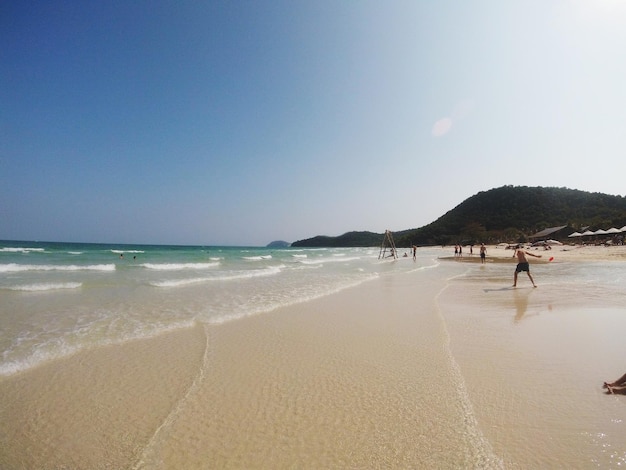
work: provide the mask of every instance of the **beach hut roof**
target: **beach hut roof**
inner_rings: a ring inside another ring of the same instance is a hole
[[[555,233],[567,227],[567,225],[562,226],[547,228],[530,236],[529,238],[542,238]]]
[[[567,236],[570,237],[578,237],[582,236],[582,234],[578,232],[574,232],[571,234]]]
[[[595,235],[595,233],[589,230],[587,230],[580,235],[582,236]]]
[[[626,232],[626,225],[624,226],[619,230],[622,232]]]
[[[607,234],[608,232],[602,229],[599,229],[594,232],[592,232],[596,235],[600,235]]]
[[[611,228],[606,231],[607,233],[608,234],[612,234],[621,232],[620,231],[620,230],[614,227]]]

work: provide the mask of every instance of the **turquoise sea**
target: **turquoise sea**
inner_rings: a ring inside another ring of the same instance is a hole
[[[190,326],[197,322],[215,324],[264,313],[280,307],[317,298],[366,281],[388,272],[409,271],[424,265],[424,261],[393,263],[388,259],[379,260],[380,248],[316,249],[238,247],[130,245],[9,241],[0,242],[0,375],[9,375],[86,348],[153,336],[166,331]]]

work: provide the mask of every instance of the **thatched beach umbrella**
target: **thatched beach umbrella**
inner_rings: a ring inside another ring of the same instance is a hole
[[[618,233],[622,232],[618,229],[614,227],[612,227],[606,231],[607,233],[608,234],[612,234]]]
[[[568,235],[569,238],[576,237],[581,237],[582,235],[582,234],[576,231],[576,232],[571,233],[573,234]]]

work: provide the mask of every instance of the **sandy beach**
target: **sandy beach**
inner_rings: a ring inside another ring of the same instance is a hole
[[[549,262],[550,258],[554,258],[553,261],[561,262],[566,261],[626,261],[626,245],[618,246],[604,246],[573,244],[566,244],[562,245],[553,245],[547,250],[542,247],[533,247],[527,244],[525,249],[530,252],[537,255],[541,255],[542,259],[531,259],[530,261],[538,263],[544,263]],[[463,247],[463,256],[460,258],[454,258],[454,247],[446,247],[442,248],[441,259],[455,259],[459,261],[470,262],[480,262],[479,251],[480,245],[473,246],[473,254],[469,255],[469,247]],[[510,262],[514,253],[514,249],[507,249],[503,246],[488,245],[487,247],[487,255],[486,260],[489,262]]]
[[[510,288],[514,264],[511,251],[489,246],[487,263],[479,267],[477,251],[460,262],[450,258],[450,246],[442,249],[436,266],[422,266],[409,273],[386,276],[323,298],[224,324],[201,324],[155,337],[84,351],[0,380],[0,467],[9,469],[52,468],[567,468],[611,467],[626,463],[626,396],[606,396],[601,385],[626,373],[621,332],[626,331],[626,313],[619,289],[608,297],[601,284],[586,291],[566,278],[567,270],[600,262],[625,269],[625,247],[556,247],[531,263],[538,288],[533,290],[523,277],[517,289]]]

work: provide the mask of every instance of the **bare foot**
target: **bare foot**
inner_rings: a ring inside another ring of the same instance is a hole
[[[611,385],[607,384],[607,389],[609,390],[605,393],[610,394],[614,394],[614,393],[613,389]]]
[[[532,286],[535,288],[537,288],[537,286],[535,285]]]

